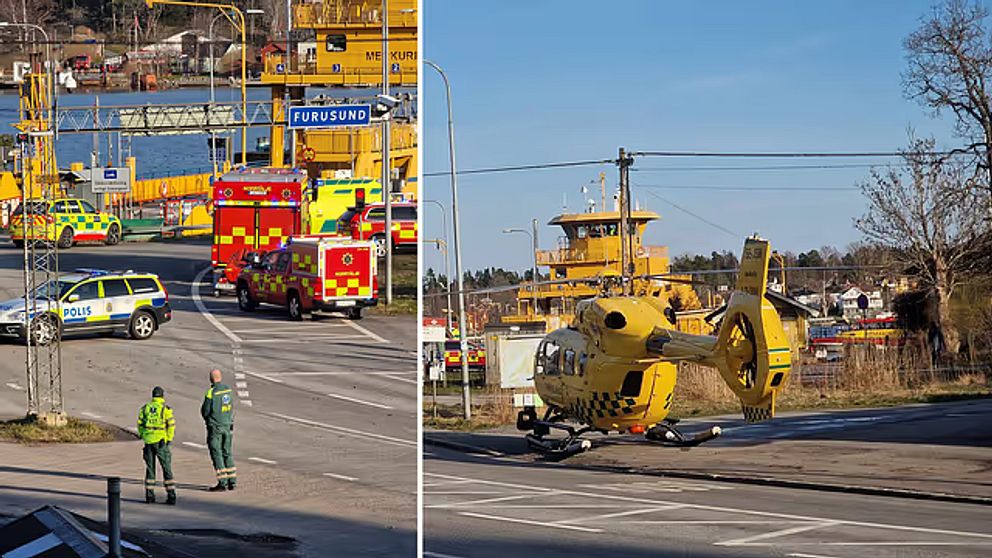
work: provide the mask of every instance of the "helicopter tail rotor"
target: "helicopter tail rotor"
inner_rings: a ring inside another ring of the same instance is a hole
[[[710,360],[717,368],[725,381],[741,402],[745,420],[750,423],[770,419],[774,414],[775,393],[785,384],[791,369],[791,349],[777,312],[764,295],[767,285],[770,246],[768,241],[753,237],[746,240],[735,290],[728,303]]]

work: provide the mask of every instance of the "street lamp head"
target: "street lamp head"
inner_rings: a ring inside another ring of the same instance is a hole
[[[10,25],[11,24],[7,21],[3,21],[1,22],[0,23],[0,27],[6,27]]]
[[[513,232],[513,230],[511,229],[503,229],[502,232],[504,234],[509,234]]]

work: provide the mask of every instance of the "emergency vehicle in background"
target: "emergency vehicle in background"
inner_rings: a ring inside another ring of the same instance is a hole
[[[461,369],[461,361],[460,340],[449,340],[445,341],[444,362],[446,371],[456,371]],[[467,341],[468,347],[467,359],[470,371],[484,371],[486,367],[486,352],[475,343],[471,341]]]
[[[248,253],[262,253],[279,248],[290,236],[303,234],[305,229],[307,174],[299,169],[265,168],[244,168],[227,173],[215,180],[212,189],[213,213],[213,241],[211,255],[211,262],[216,272],[220,273],[215,284],[215,294],[234,291],[234,284],[220,272],[232,262],[237,263]]]
[[[376,244],[378,256],[385,255],[385,222],[386,210],[384,202],[365,204],[360,189],[356,194],[356,204],[338,218],[338,234],[348,236],[360,240],[370,240]],[[392,220],[392,241],[395,249],[416,249],[418,240],[417,203],[398,196],[398,199],[391,200]]]
[[[284,247],[253,257],[253,261],[242,269],[236,280],[236,287],[239,307],[244,311],[253,311],[261,302],[285,307],[291,320],[301,320],[305,314],[339,311],[345,312],[350,319],[361,319],[363,307],[376,306],[378,292],[376,246],[373,242],[336,238],[306,237],[291,237]]]

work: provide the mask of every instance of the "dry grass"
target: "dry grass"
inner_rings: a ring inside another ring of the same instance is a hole
[[[850,348],[843,361],[836,363],[821,363],[805,360],[795,363],[791,376],[776,400],[776,410],[835,409],[858,407],[882,407],[913,403],[926,403],[992,396],[992,366],[971,364],[953,365],[946,363],[932,365],[927,355],[914,348],[895,349],[864,346]],[[690,417],[740,413],[740,404],[715,369],[687,363],[680,366],[671,417]],[[511,395],[496,388],[488,388],[475,398],[485,403],[473,407],[473,418],[468,421],[462,420],[459,406],[439,406],[438,420],[433,419],[429,402],[425,407],[425,426],[434,428],[472,430],[496,427],[515,423],[517,409],[513,408]]]
[[[83,443],[106,442],[115,440],[113,431],[106,427],[95,423],[73,418],[69,418],[66,426],[56,427],[47,426],[30,419],[20,419],[0,422],[0,441],[20,443]]]

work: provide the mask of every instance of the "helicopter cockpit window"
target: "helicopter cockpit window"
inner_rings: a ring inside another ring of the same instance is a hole
[[[565,359],[563,372],[567,375],[575,375],[576,371],[575,364],[575,352],[571,349],[567,349],[564,355]]]
[[[560,361],[561,351],[559,346],[552,342],[545,343],[544,352],[544,357],[545,361],[544,372],[549,375],[559,375],[561,372],[561,365]]]
[[[539,345],[535,357],[535,376],[544,374],[545,368],[545,361],[544,357],[545,343],[542,341]]]
[[[586,366],[588,358],[587,354],[583,352],[580,354],[579,361],[578,373],[581,377],[585,375]]]

